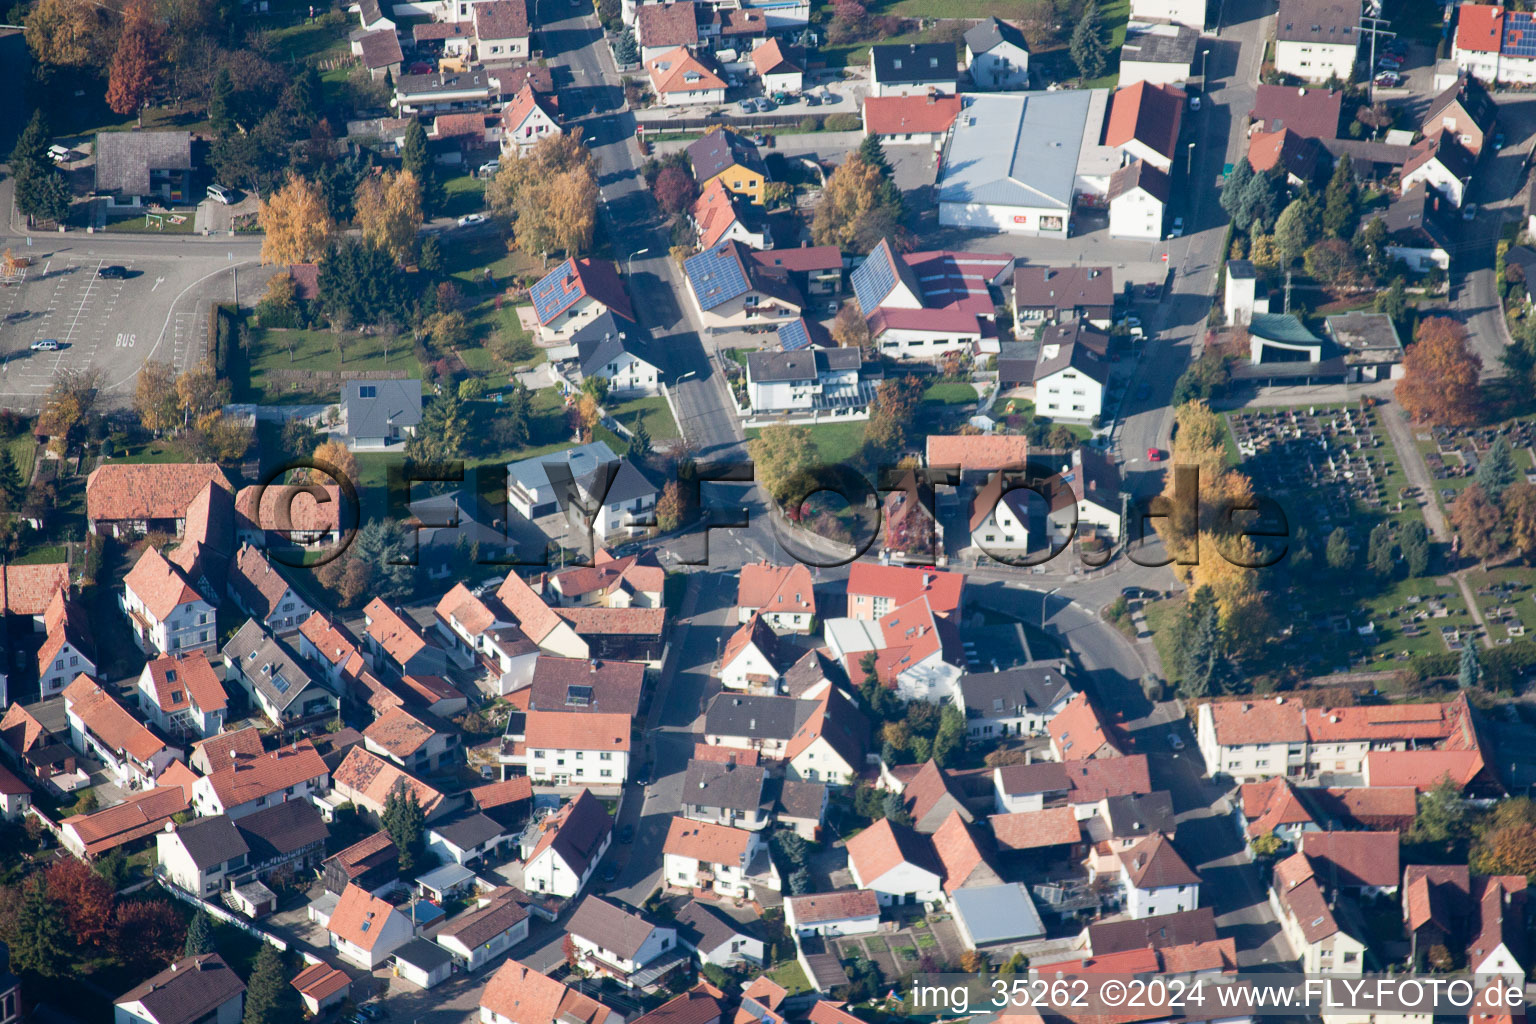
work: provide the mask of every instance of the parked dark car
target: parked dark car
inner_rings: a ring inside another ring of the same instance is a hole
[[[121,265],[108,265],[100,268],[98,272],[98,277],[104,279],[125,279],[128,275],[127,269]]]

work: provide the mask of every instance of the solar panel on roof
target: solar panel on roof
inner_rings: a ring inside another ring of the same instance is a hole
[[[708,310],[716,307],[748,290],[749,286],[742,267],[736,259],[733,246],[726,244],[691,257],[685,264],[685,270],[702,309]]]
[[[530,298],[541,323],[548,323],[576,301],[583,292],[575,278],[574,262],[568,259],[535,284],[530,290]]]
[[[809,347],[812,343],[805,324],[803,320],[798,319],[778,327],[777,336],[782,350],[786,352],[795,351]]]
[[[879,306],[895,287],[896,281],[895,269],[886,248],[882,246],[873,253],[850,275],[850,280],[861,308],[869,315]]]
[[[273,687],[280,693],[286,693],[290,686],[290,682],[280,673],[275,673],[272,678]]]

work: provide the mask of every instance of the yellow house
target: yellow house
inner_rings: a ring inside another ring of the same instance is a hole
[[[687,150],[696,178],[701,190],[711,182],[718,179],[730,192],[746,197],[754,204],[762,204],[764,200],[764,188],[768,178],[767,171],[755,145],[748,139],[729,129],[719,129],[692,143]]]

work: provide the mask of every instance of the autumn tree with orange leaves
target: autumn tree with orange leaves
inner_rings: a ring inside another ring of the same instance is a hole
[[[156,41],[149,0],[132,0],[123,10],[123,23],[110,70],[106,100],[111,110],[120,115],[137,114],[142,128],[142,110],[148,100],[153,81]]]
[[[1419,323],[1414,344],[1407,349],[1403,362],[1403,377],[1394,392],[1398,401],[1415,421],[1450,426],[1464,426],[1477,422],[1481,406],[1480,375],[1483,361],[1471,350],[1467,330],[1458,322],[1446,317],[1430,317]]]

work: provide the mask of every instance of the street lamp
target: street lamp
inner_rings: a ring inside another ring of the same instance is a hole
[[[1187,151],[1187,163],[1186,172],[1187,176],[1192,174],[1192,161],[1196,143],[1192,141],[1188,144]]]
[[[1041,594],[1041,609],[1040,628],[1043,634],[1046,618],[1047,599],[1062,589],[1061,587],[1056,587]]]
[[[1209,51],[1209,47],[1201,51],[1201,77],[1202,87],[1205,88],[1206,84],[1205,76]],[[1208,88],[1205,89],[1208,93]]]
[[[637,256],[646,254],[651,250],[647,247],[631,253],[627,260],[627,276],[632,277],[632,261]]]

